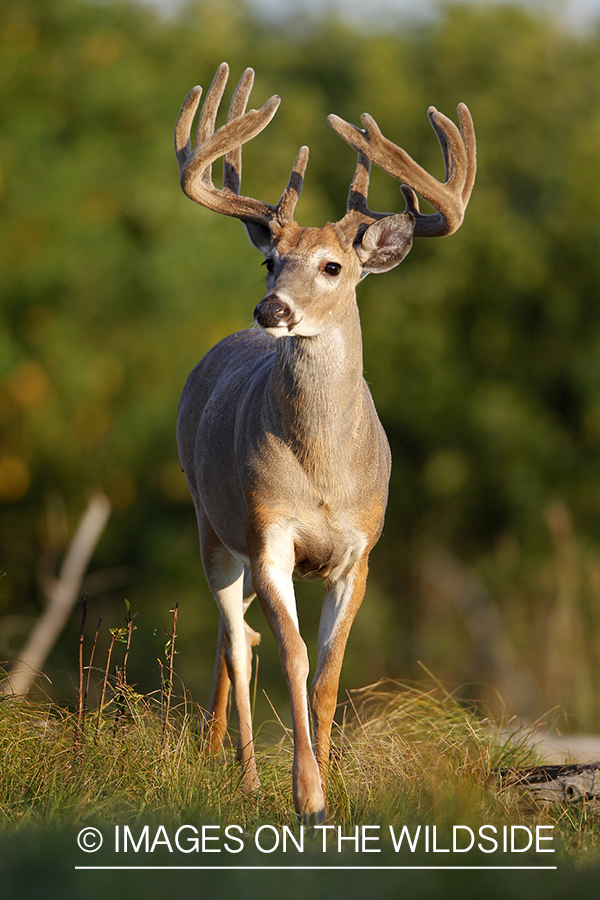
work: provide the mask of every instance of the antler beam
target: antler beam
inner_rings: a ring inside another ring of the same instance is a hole
[[[259,223],[268,227],[273,221],[282,225],[292,220],[295,206],[301,191],[308,158],[308,148],[304,146],[299,151],[288,185],[276,206],[251,198],[240,196],[242,163],[241,147],[260,133],[272,121],[281,99],[275,94],[258,110],[251,109],[246,113],[246,106],[254,81],[254,71],[250,68],[245,70],[233,96],[226,124],[215,132],[216,117],[229,75],[229,67],[224,62],[219,68],[208,91],[199,117],[195,149],[191,149],[191,129],[200,101],[202,90],[199,86],[192,88],[184,101],[175,126],[175,149],[180,171],[180,183],[183,191],[189,198],[211,210],[249,222]],[[217,189],[212,182],[212,163],[224,156],[223,189]]]
[[[473,122],[466,105],[462,103],[458,106],[460,131],[452,121],[433,107],[429,107],[428,114],[441,146],[445,164],[445,183],[441,183],[422,168],[401,148],[384,137],[375,120],[366,113],[361,118],[363,130],[334,115],[328,117],[329,124],[359,155],[357,168],[349,196],[347,217],[355,218],[357,212],[363,214],[368,223],[385,215],[369,211],[366,200],[369,176],[369,162],[374,163],[385,172],[403,183],[401,188],[406,200],[406,208],[415,218],[414,236],[441,236],[451,234],[460,227],[475,179],[476,167],[476,148]],[[416,193],[428,201],[438,212],[424,215],[420,212]]]

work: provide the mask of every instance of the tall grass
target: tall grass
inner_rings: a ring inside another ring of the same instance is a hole
[[[111,695],[95,711],[62,709],[51,701],[5,696],[0,702],[0,830],[30,825],[75,825],[97,822],[147,823],[151,817],[165,826],[201,822],[237,823],[250,833],[262,824],[289,825],[296,822],[292,799],[292,737],[274,712],[275,722],[257,732],[256,751],[261,790],[251,794],[241,791],[241,772],[235,761],[234,741],[215,759],[205,750],[200,731],[206,713],[185,693],[175,698],[173,687],[174,624],[167,646],[168,677],[163,674],[161,691],[144,697],[127,684],[123,665],[116,667],[116,676],[102,675]],[[539,806],[515,789],[503,790],[497,772],[505,767],[520,768],[536,762],[527,734],[516,736],[433,681],[426,687],[382,682],[355,692],[338,708],[328,783],[328,820],[349,832],[357,825],[437,825],[442,833],[456,823],[476,828],[483,824],[556,824],[565,847],[578,854],[599,848],[600,834],[593,809]]]
[[[250,832],[265,822],[279,825],[295,823],[291,784],[292,742],[286,730],[276,742],[258,736],[256,750],[261,789],[253,794],[243,794],[233,747],[214,760],[206,753],[198,734],[202,711],[187,698],[174,707],[166,729],[159,698],[144,697],[126,687],[118,714],[108,706],[98,731],[95,712],[78,731],[76,714],[53,705],[6,698],[0,705],[0,828],[38,824],[75,824],[92,821],[147,822],[150,815],[165,825],[204,821],[237,823]],[[465,708],[437,686],[428,690],[389,684],[372,686],[355,695],[340,711],[328,784],[328,819],[348,831],[358,824],[435,824],[442,829],[458,822],[465,825],[563,822],[565,842],[579,846],[583,829],[595,847],[597,842],[591,820],[583,824],[580,815],[534,806],[515,793],[499,793],[495,770],[508,765],[518,767],[534,762],[529,744],[506,737],[497,726]]]

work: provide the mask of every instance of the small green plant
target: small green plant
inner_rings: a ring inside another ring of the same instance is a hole
[[[127,639],[126,636],[127,632],[126,628],[121,627],[110,629],[111,639],[107,654],[107,658],[100,698],[97,720],[96,731],[97,737],[100,732],[101,722],[109,676],[111,659],[115,642],[126,643]]]
[[[161,694],[163,713],[162,738],[162,746],[164,747],[166,733],[169,726],[169,715],[173,690],[173,662],[176,651],[175,646],[178,611],[178,603],[170,611],[173,616],[173,624],[171,632],[167,632],[168,638],[164,652],[168,666],[168,675],[166,680],[164,674],[164,669],[162,661],[158,659],[161,675]]]

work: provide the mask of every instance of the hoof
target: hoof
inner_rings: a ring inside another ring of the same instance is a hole
[[[298,815],[299,824],[305,827],[310,828],[318,825],[322,825],[325,821],[325,807],[324,807],[310,814],[308,813],[303,813]]]
[[[250,794],[254,793],[259,790],[261,785],[260,781],[256,775],[252,778],[243,777],[241,782],[240,789],[244,794]]]
[[[308,826],[322,824],[325,819],[325,810],[326,804],[325,795],[317,762],[311,751],[308,755],[307,764],[303,771],[299,765],[294,772],[294,800],[295,808],[301,823]]]

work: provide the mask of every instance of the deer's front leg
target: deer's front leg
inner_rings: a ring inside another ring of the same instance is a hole
[[[208,583],[221,611],[221,620],[213,689],[209,711],[212,716],[212,729],[211,742],[218,747],[226,726],[226,707],[230,680],[233,685],[239,729],[238,758],[244,768],[243,786],[252,791],[260,786],[255,763],[251,717],[250,692],[252,645],[258,642],[259,636],[249,628],[244,619],[244,592],[245,572],[244,565],[231,554],[219,541],[207,520],[202,521],[201,540],[202,559]]]
[[[364,597],[368,567],[368,554],[365,554],[346,574],[326,590],[319,625],[317,666],[311,689],[311,705],[315,753],[324,779],[328,769],[331,730],[336,706],[340,674],[348,636],[356,614]]]
[[[277,641],[282,669],[288,685],[291,703],[294,745],[293,782],[295,809],[305,822],[321,823],[325,815],[325,801],[319,769],[312,748],[310,732],[307,687],[309,664],[307,648],[300,634],[292,578],[294,551],[291,545],[285,553],[278,553],[276,560],[266,552],[259,554],[252,567],[254,585],[266,618]]]

